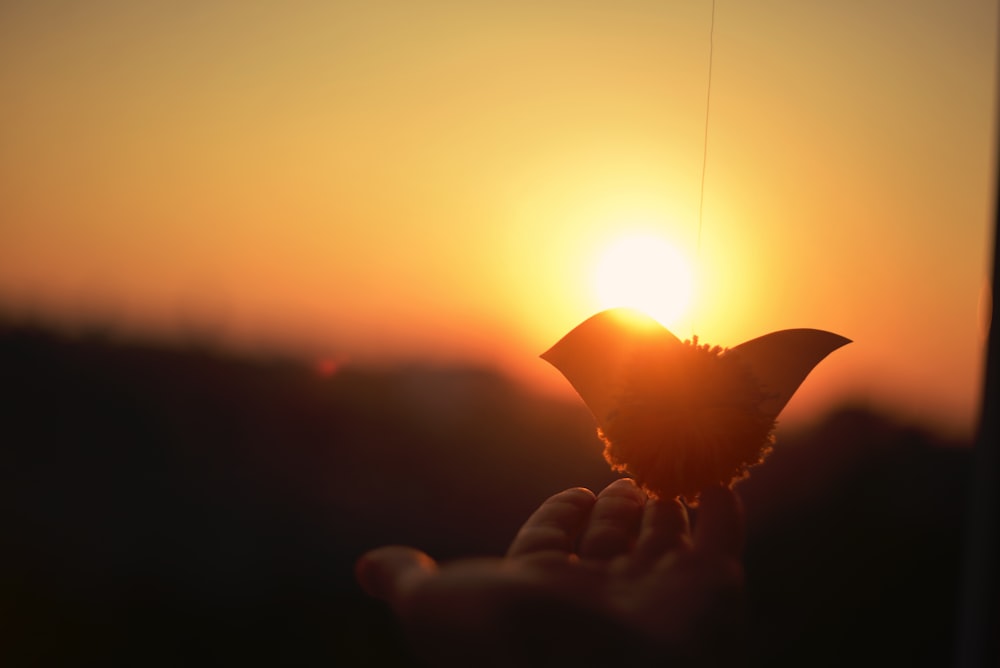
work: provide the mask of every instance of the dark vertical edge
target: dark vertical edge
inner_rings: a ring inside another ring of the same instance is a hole
[[[1000,330],[997,326],[998,267],[997,260],[1000,255],[1000,125],[1000,81],[994,91],[994,203],[994,216],[991,265],[991,292],[988,304],[990,309],[980,412],[969,491],[958,629],[955,659],[957,668],[994,668],[1000,665],[1000,588],[998,584],[998,536],[1000,532],[1000,513],[998,509],[998,487],[1000,483],[1000,461],[998,457],[997,413],[1000,397],[998,393],[998,367],[1000,363]],[[1000,76],[1000,52],[994,56],[997,69],[994,76]]]

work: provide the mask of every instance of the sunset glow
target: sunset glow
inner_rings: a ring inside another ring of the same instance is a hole
[[[303,3],[254,5],[208,0],[197,4],[107,2],[86,10],[49,2],[6,3],[0,11],[0,90],[6,103],[0,125],[0,310],[73,323],[101,322],[154,334],[208,332],[223,344],[248,344],[377,363],[414,359],[489,365],[535,388],[562,386],[537,357],[553,340],[603,307],[629,305],[647,310],[682,337],[726,345],[790,326],[833,330],[857,341],[834,365],[820,369],[786,412],[787,419],[850,396],[882,402],[968,430],[976,415],[983,356],[979,308],[985,280],[992,195],[996,3],[975,1],[958,10],[943,0],[908,3],[725,3],[716,14],[707,155],[704,140],[711,3],[418,3]],[[698,230],[704,156],[704,227]]]

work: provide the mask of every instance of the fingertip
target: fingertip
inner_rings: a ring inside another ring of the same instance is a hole
[[[643,489],[631,478],[626,477],[617,479],[605,487],[597,497],[598,499],[610,496],[619,496],[633,499],[641,503],[645,503],[648,497]]]
[[[355,576],[363,590],[373,597],[392,602],[398,598],[401,591],[415,578],[428,575],[438,568],[433,559],[423,552],[414,548],[405,546],[387,546],[372,550],[362,555],[355,564]]]
[[[562,491],[553,495],[547,499],[545,503],[560,502],[568,502],[577,505],[587,507],[593,504],[597,497],[593,491],[585,487],[573,487]]]
[[[565,490],[549,497],[526,521],[518,532],[507,553],[507,557],[516,557],[543,551],[571,552],[579,534],[596,501],[596,496],[590,489],[580,487]]]
[[[578,552],[582,558],[604,560],[629,552],[635,546],[647,498],[646,494],[632,479],[622,478],[611,483],[598,495],[581,538]]]

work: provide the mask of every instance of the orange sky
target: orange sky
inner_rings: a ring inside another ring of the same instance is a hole
[[[667,238],[697,266],[695,307],[671,328],[728,346],[776,329],[816,326],[855,339],[817,369],[784,414],[791,421],[848,394],[863,396],[965,430],[974,423],[978,395],[992,203],[993,114],[996,2],[829,3],[717,3],[708,156],[700,250],[698,216],[711,2],[226,2],[122,2],[6,2],[0,10],[0,306],[73,318],[107,318],[133,329],[213,331],[224,340],[292,346],[364,360],[418,358],[484,361],[544,388],[568,393],[563,379],[536,356],[599,307],[591,277],[602,248],[630,231],[652,231]]]

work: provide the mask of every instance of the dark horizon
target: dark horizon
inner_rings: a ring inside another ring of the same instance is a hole
[[[439,559],[502,553],[521,520],[549,494],[578,484],[598,489],[614,478],[603,461],[591,418],[584,407],[523,394],[516,385],[488,372],[456,369],[346,370],[328,377],[294,364],[210,352],[6,328],[0,332],[0,365],[5,373],[1,402],[10,480],[3,485],[12,533],[2,589],[16,624],[12,662],[69,665],[83,663],[165,665],[197,657],[243,663],[411,665],[388,611],[362,596],[353,579],[353,561],[365,550],[387,543],[415,544]],[[746,562],[754,630],[750,654],[755,665],[885,665],[943,665],[952,651],[971,448],[861,407],[844,406],[797,433],[779,431],[776,452],[737,487],[746,507],[750,534]]]

